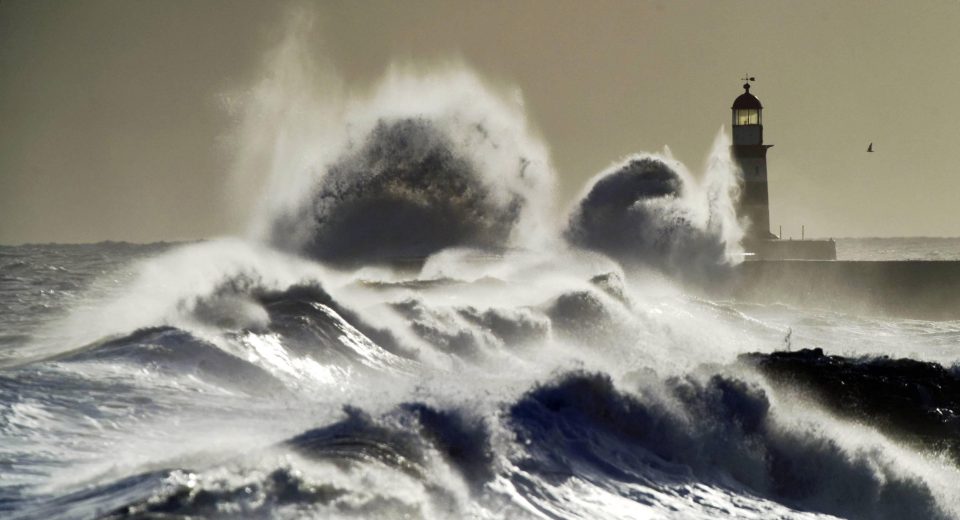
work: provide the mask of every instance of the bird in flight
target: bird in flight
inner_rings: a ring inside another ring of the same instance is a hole
[[[873,152],[873,143],[871,142],[868,147],[867,152]]]

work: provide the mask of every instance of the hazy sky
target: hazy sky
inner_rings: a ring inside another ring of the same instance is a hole
[[[593,174],[629,152],[659,150],[668,144],[677,158],[699,171],[719,126],[729,124],[729,108],[746,72],[758,78],[753,91],[764,103],[765,140],[776,146],[768,152],[772,228],[797,237],[802,223],[813,236],[960,235],[960,1],[649,2],[551,1],[392,1],[314,3],[324,58],[332,60],[350,85],[369,86],[394,61],[428,63],[458,58],[494,83],[515,85],[522,90],[531,121],[550,147],[565,204]],[[286,7],[282,2],[190,0],[45,1],[0,0],[0,243],[186,239],[236,232],[242,224],[226,210],[225,186],[235,153],[226,139],[238,122],[223,107],[223,94],[254,85],[264,54],[278,40]],[[864,151],[871,140],[877,153]]]

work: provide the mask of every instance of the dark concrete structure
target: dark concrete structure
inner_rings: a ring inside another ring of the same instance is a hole
[[[715,281],[714,294],[745,301],[760,303],[782,303],[809,308],[821,308],[845,313],[863,315],[880,315],[931,320],[960,320],[960,262],[951,261],[747,261],[735,267],[731,276]]]
[[[744,247],[748,253],[747,260],[836,260],[836,243],[832,240],[781,240],[777,239],[769,240],[764,239],[754,240],[744,240]]]

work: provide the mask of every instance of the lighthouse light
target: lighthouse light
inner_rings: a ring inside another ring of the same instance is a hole
[[[740,109],[735,111],[735,125],[756,125],[760,124],[760,111],[757,109]]]

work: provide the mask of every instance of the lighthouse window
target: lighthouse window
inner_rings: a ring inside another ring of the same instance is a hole
[[[741,109],[735,111],[735,125],[755,125],[760,124],[760,112],[756,109]]]

